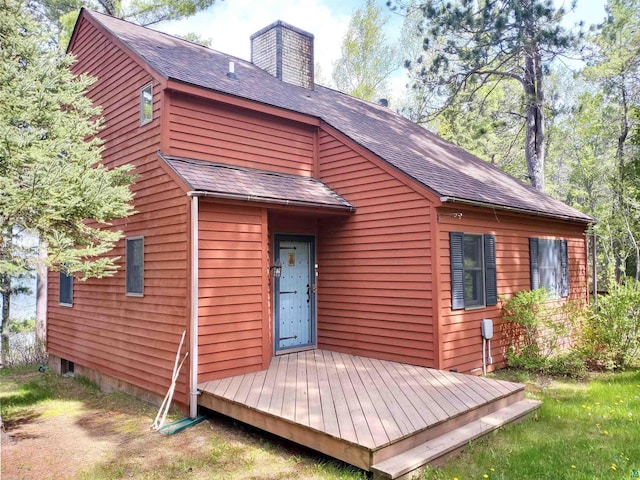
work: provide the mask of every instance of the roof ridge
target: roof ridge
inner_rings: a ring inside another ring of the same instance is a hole
[[[408,120],[390,108],[352,97],[327,86],[317,85],[313,90],[283,82],[250,62],[214,49],[196,44],[153,29],[110,17],[98,12],[87,13],[158,74],[177,83],[212,91],[264,105],[318,119],[364,150],[397,170],[409,181],[414,180],[434,195],[444,198],[465,200],[492,206],[497,209],[512,207],[552,217],[564,217],[587,223],[593,222],[592,218],[551,195],[536,190],[530,185],[425,128]],[[228,80],[228,61],[238,60],[237,80]],[[292,175],[286,173],[267,171],[272,175]]]

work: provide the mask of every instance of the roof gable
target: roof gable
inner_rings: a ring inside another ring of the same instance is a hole
[[[158,32],[98,13],[83,11],[81,15],[90,15],[151,67],[165,78],[318,118],[325,122],[370,152],[426,187],[445,201],[456,201],[585,222],[593,222],[590,217],[514,178],[497,168],[384,107],[357,99],[328,88],[316,85],[313,90],[292,85],[279,80],[249,62]],[[235,62],[235,78],[229,78],[227,74],[230,60]]]

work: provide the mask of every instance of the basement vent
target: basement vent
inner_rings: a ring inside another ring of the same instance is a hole
[[[74,362],[65,359],[61,359],[61,364],[60,373],[63,375],[73,376],[75,367]]]

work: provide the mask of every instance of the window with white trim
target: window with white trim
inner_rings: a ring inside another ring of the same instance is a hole
[[[126,239],[126,294],[132,296],[142,296],[144,285],[144,237],[134,237]]]
[[[152,121],[153,117],[153,91],[152,84],[150,83],[143,87],[140,91],[140,126],[144,125]]]
[[[568,251],[566,240],[556,240],[550,239],[530,238],[530,257],[531,289],[545,288],[556,298],[569,296],[569,291]]]
[[[458,232],[450,232],[451,282],[452,309],[470,308],[497,305],[497,284],[495,250],[495,235],[469,234]]]

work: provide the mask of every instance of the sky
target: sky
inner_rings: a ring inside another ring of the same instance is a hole
[[[330,78],[333,64],[340,56],[341,43],[354,10],[365,4],[365,0],[217,0],[213,6],[188,19],[161,24],[156,28],[167,33],[182,35],[189,33],[196,33],[212,42],[211,48],[250,61],[250,35],[277,20],[282,20],[314,35],[315,62],[319,64],[321,69],[321,78]],[[598,23],[604,19],[604,0],[577,0],[576,11],[569,14],[566,18],[566,27],[571,28],[580,18],[587,25]],[[402,21],[400,16],[391,12],[386,5],[386,0],[375,0],[390,17],[387,27],[387,38],[393,41],[397,39]],[[401,68],[392,81],[395,92],[406,84]],[[555,0],[556,5],[569,6],[571,0]]]

